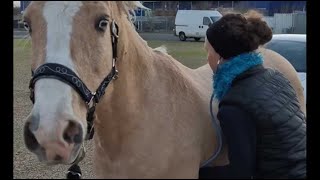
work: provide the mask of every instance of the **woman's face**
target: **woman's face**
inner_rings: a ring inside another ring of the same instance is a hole
[[[207,59],[210,66],[214,73],[216,72],[218,64],[219,64],[220,56],[214,49],[211,45],[207,40],[206,38],[205,40],[204,47],[207,53]]]

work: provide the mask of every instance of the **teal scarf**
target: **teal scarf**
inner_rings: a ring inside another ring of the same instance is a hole
[[[218,65],[217,70],[215,74],[213,74],[213,81],[214,97],[220,101],[230,88],[234,79],[240,74],[254,66],[259,65],[263,63],[263,59],[262,55],[258,53],[250,52],[251,53],[247,53],[241,54],[232,58],[228,59],[225,63]]]

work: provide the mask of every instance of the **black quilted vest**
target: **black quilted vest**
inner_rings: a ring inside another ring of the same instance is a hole
[[[278,71],[270,69],[265,69],[262,65],[258,65],[240,74],[237,78],[233,80],[231,88],[221,100],[218,106],[229,105],[233,105],[241,108],[249,114],[256,124],[257,145],[256,150],[257,158],[256,165],[256,178],[302,178],[306,176],[306,127],[305,116],[299,107],[299,103],[296,96],[295,91],[288,80]]]

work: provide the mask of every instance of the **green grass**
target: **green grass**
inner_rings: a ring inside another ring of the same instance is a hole
[[[192,68],[196,68],[206,64],[207,60],[206,59],[206,53],[203,47],[203,42],[191,42],[171,41],[148,41],[148,45],[153,48],[163,45],[167,47],[168,54],[169,54],[174,58],[179,61],[186,66]]]
[[[159,46],[163,45],[167,47],[167,50],[170,55],[174,58],[179,61],[186,66],[192,68],[196,68],[206,64],[207,60],[206,59],[206,53],[203,47],[203,42],[191,42],[185,41],[187,42],[175,41],[148,41],[148,45],[153,48],[159,47]],[[31,42],[28,42],[28,40],[15,39],[14,42],[14,54],[18,59],[23,58],[27,58],[30,54]]]
[[[14,39],[14,48],[30,48],[31,46],[31,40],[29,39]]]
[[[13,73],[14,79],[14,90],[22,90],[27,89],[28,91],[28,83],[25,83],[30,79],[31,73],[31,63],[30,65],[31,59],[31,42],[27,40],[14,40],[14,63],[13,61],[14,69]]]

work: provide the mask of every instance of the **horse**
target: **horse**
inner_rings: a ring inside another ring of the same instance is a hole
[[[31,68],[33,75],[30,81],[30,98],[34,104],[32,109],[25,121],[24,130],[24,139],[27,149],[36,155],[41,162],[48,164],[71,164],[76,163],[83,159],[83,142],[88,139],[94,139],[94,167],[97,178],[198,178],[199,167],[211,157],[219,145],[217,139],[218,135],[212,125],[209,107],[209,103],[212,92],[212,71],[208,64],[196,69],[190,69],[179,62],[163,50],[153,49],[139,36],[130,20],[130,11],[138,7],[144,8],[141,3],[132,1],[63,1],[59,2],[49,1],[31,2],[25,11],[24,18],[25,26],[29,31],[31,38],[33,54],[31,64]],[[223,145],[222,149],[215,160],[210,163],[211,166],[228,165],[227,146]],[[278,68],[285,74],[295,73],[291,70],[282,66]],[[213,105],[214,117],[217,112],[218,103],[214,101]],[[274,61],[271,57],[265,61]]]

